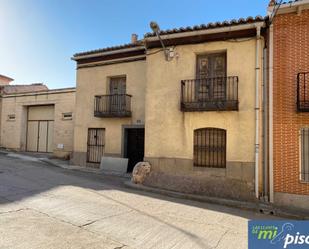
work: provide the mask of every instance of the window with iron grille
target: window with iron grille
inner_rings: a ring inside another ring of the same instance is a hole
[[[105,139],[105,129],[103,128],[89,128],[88,130],[87,149],[87,162],[94,163],[100,163],[103,155],[104,155]]]
[[[301,131],[301,171],[301,180],[305,182],[309,182],[309,128],[302,128]]]
[[[214,128],[201,128],[203,129],[198,129],[194,131],[194,166],[200,167],[221,168],[226,168],[226,130],[222,129]]]
[[[297,107],[298,111],[303,112],[309,112],[309,72],[301,72],[303,73],[298,73],[297,78]]]

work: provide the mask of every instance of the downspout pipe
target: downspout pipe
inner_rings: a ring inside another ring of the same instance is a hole
[[[261,71],[260,64],[260,53],[261,47],[261,26],[257,25],[256,28],[256,58],[255,77],[255,81],[256,79],[255,86],[255,195],[258,200],[259,198],[259,146],[260,148],[259,141],[259,127],[260,129],[259,121],[260,101],[259,87],[260,77],[260,69]]]
[[[268,157],[268,107],[268,88],[267,71],[268,65],[267,60],[268,48],[264,47],[263,52],[263,121],[262,119],[263,125],[262,123],[263,131],[263,195],[264,201],[268,202],[269,200],[269,178]]]
[[[268,113],[269,111],[269,122],[268,126],[269,132],[269,149],[268,147],[269,153],[269,200],[272,204],[274,201],[274,193],[273,172],[273,24],[271,24],[269,28],[269,70],[268,74],[269,78],[268,85],[269,83],[269,108]]]

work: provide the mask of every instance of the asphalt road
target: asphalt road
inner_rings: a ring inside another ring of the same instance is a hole
[[[124,178],[109,176],[102,176],[52,167],[40,162],[27,160],[0,155],[0,248],[23,248],[27,249],[38,248],[42,249],[53,248],[59,249],[64,248],[134,248],[139,249],[156,248],[160,249],[171,248],[179,248],[190,249],[206,248],[238,249],[247,248],[247,220],[252,219],[274,219],[274,217],[216,205],[172,198],[128,189],[123,185]]]

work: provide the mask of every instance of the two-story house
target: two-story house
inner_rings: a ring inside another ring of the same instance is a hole
[[[271,201],[281,206],[296,207],[309,211],[309,101],[309,0],[286,2],[280,5],[272,1],[269,8],[269,14],[276,13],[269,28],[269,97],[269,138],[270,198]]]
[[[145,161],[150,162],[152,168],[150,174],[145,183],[147,185],[190,193],[201,193],[206,195],[239,199],[253,199],[260,196],[260,187],[258,183],[262,181],[262,155],[259,150],[262,146],[262,125],[261,121],[262,101],[262,84],[263,76],[262,71],[265,28],[264,18],[258,17],[232,21],[157,32],[166,47],[165,51],[160,51],[161,45],[159,38],[154,32],[145,35],[145,45],[147,49],[147,66],[145,138]]]
[[[260,151],[262,144],[261,112],[262,108],[262,88],[263,74],[262,70],[265,28],[264,18],[260,17],[249,18],[165,31],[158,31],[160,38],[154,33],[146,34],[142,41],[133,40],[131,44],[75,54],[73,58],[77,63],[77,84],[73,163],[83,165],[98,167],[102,157],[107,157],[110,164],[116,168],[120,158],[129,158],[127,172],[131,172],[135,163],[144,160],[151,164],[152,170],[145,183],[146,185],[192,193],[196,193],[241,199],[253,199],[260,195],[260,183],[262,179],[262,155]]]
[[[144,139],[145,105],[146,69],[146,60],[145,49],[142,43],[138,41],[136,35],[132,35],[132,43],[126,45],[101,49],[93,51],[75,54],[73,58],[77,63],[77,76],[76,109],[74,136],[74,144],[73,163],[80,165],[94,167],[98,167],[102,157],[108,158],[108,167],[112,170],[123,172],[131,172],[136,162],[143,161],[144,153]],[[124,165],[118,158],[128,158],[128,167],[123,168],[119,168],[119,164]]]

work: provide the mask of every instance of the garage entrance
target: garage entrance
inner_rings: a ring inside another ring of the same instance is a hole
[[[53,152],[53,142],[54,120],[54,105],[49,105],[47,106],[34,106],[28,107],[27,133],[27,137],[26,150],[30,152]]]

